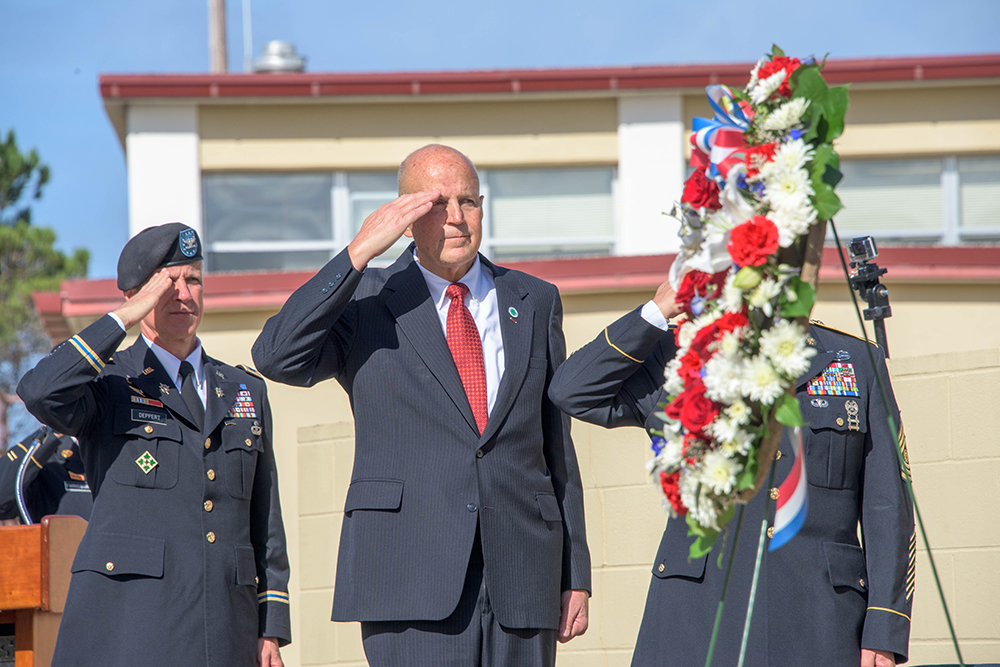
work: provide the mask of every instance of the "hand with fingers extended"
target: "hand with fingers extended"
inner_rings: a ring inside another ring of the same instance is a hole
[[[129,295],[126,302],[114,312],[121,320],[126,330],[138,323],[152,311],[166,292],[173,288],[174,282],[166,268],[161,268],[153,274],[139,290],[133,294]]]
[[[352,264],[356,270],[361,271],[373,259],[379,256],[391,247],[413,223],[429,212],[440,194],[432,190],[401,195],[396,199],[381,206],[366,218],[356,236],[347,247]]]

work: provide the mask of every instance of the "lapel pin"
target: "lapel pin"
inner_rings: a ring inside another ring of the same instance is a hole
[[[815,346],[816,344],[816,340],[812,337],[811,336],[806,339],[807,344],[811,346]]]
[[[221,371],[217,370],[215,372],[216,374],[220,379],[225,380],[226,378],[224,374]]]
[[[165,395],[169,395],[170,393],[170,389],[165,383],[161,383],[159,386],[160,391]]]
[[[224,392],[221,388],[217,387],[216,386],[215,391],[215,392],[218,398],[221,398],[225,396]]]
[[[845,350],[839,350],[835,355],[835,361],[841,362],[850,360],[851,356],[849,352]]]
[[[155,370],[151,367],[147,367],[143,369],[142,373],[143,375],[147,375],[153,372]]]

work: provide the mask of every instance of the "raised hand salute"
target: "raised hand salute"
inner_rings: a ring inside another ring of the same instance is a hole
[[[404,194],[392,201],[382,205],[367,217],[357,235],[347,247],[352,266],[361,272],[370,261],[384,253],[410,229],[413,223],[429,212],[440,195],[438,191],[424,191]]]

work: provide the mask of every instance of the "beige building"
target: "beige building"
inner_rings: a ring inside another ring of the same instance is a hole
[[[128,159],[131,234],[151,225],[179,219],[199,228],[207,251],[206,317],[200,333],[208,350],[231,363],[250,363],[249,348],[265,321],[316,268],[345,246],[370,210],[394,196],[394,170],[406,153],[433,140],[464,150],[482,170],[487,205],[483,251],[496,260],[551,281],[563,292],[567,346],[575,350],[618,316],[645,301],[663,278],[677,248],[676,227],[663,213],[681,193],[691,117],[711,114],[702,89],[710,83],[744,84],[751,64],[704,66],[438,73],[143,76],[103,75],[100,89]],[[1000,127],[1000,55],[830,62],[825,72],[830,83],[852,83],[848,127],[838,146],[846,179],[838,190],[848,207],[837,220],[842,238],[869,232],[878,238],[894,313],[887,325],[895,387],[906,427],[918,501],[966,662],[1000,662],[1000,419]],[[304,390],[269,383],[286,526],[293,569],[291,585],[294,644],[283,652],[288,665],[365,665],[358,627],[328,622],[344,497],[351,473],[353,429],[347,397],[334,382]],[[586,488],[588,531],[594,566],[591,628],[585,636],[561,648],[560,665],[628,665],[665,516],[643,466],[651,451],[641,430],[604,431],[575,422],[574,433]],[[64,282],[60,292],[35,297],[52,338],[63,339],[113,308],[121,298],[111,280]],[[910,653],[912,664],[956,662],[922,543]],[[825,253],[815,317],[852,332],[860,330],[834,247]]]

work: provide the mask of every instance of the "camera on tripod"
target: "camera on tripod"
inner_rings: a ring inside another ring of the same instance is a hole
[[[864,319],[875,322],[876,341],[884,350],[888,358],[888,351],[883,320],[892,315],[889,299],[889,291],[878,279],[887,273],[887,269],[878,267],[874,260],[879,256],[874,238],[870,236],[853,238],[846,246],[851,260],[850,265],[854,272],[850,279],[850,284],[867,303],[869,307],[863,310]]]

